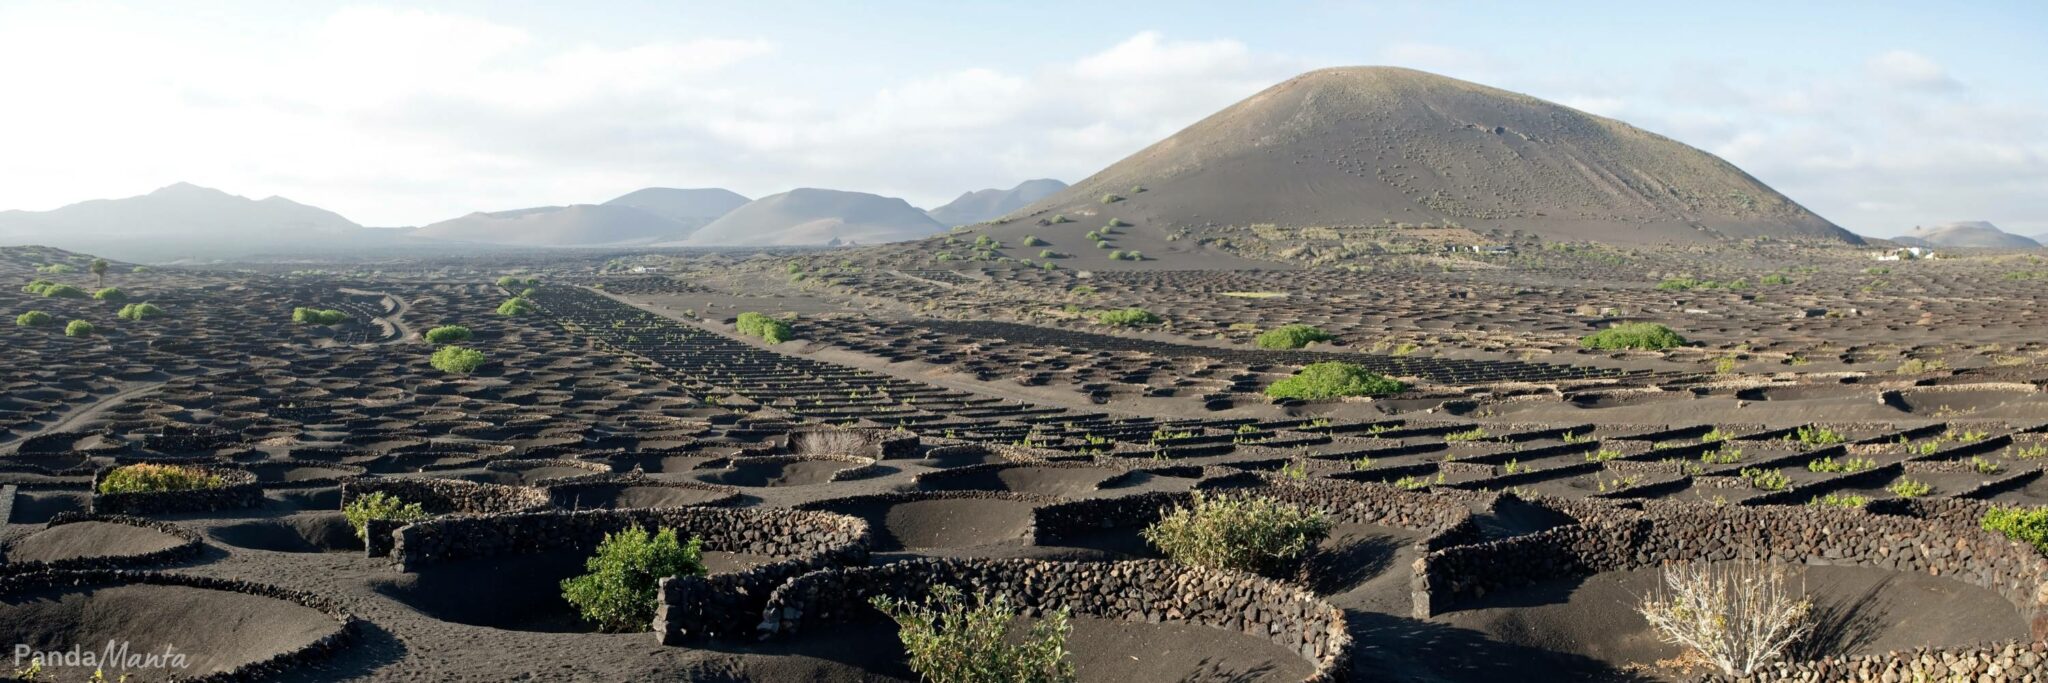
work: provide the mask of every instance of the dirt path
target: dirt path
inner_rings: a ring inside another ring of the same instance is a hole
[[[153,391],[163,386],[166,382],[160,381],[151,382],[121,382],[121,390],[79,408],[60,420],[46,427],[23,435],[15,441],[28,439],[41,434],[68,431],[78,425],[86,423],[102,414],[107,410],[127,400]]]
[[[395,338],[380,343],[396,343],[405,341],[413,336],[413,331],[403,320],[403,316],[410,311],[410,303],[403,298],[390,293],[351,289],[344,288],[340,290],[343,294],[386,297],[394,303],[393,311],[387,316],[379,317],[375,319],[389,324],[395,332]]]

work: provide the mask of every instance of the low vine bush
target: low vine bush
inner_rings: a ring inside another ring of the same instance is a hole
[[[71,337],[87,337],[93,335],[97,330],[96,326],[88,321],[82,320],[72,320],[67,325],[65,329],[65,335]]]
[[[469,328],[457,325],[448,325],[432,328],[424,334],[424,340],[429,343],[439,345],[465,341],[472,337],[472,333]]]
[[[430,358],[430,364],[435,368],[447,373],[460,374],[468,374],[474,372],[489,359],[483,352],[459,346],[449,345],[437,350]]]
[[[897,623],[910,668],[931,683],[1065,683],[1077,680],[1073,664],[1069,659],[1066,642],[1071,633],[1068,610],[1063,607],[1034,622],[1020,640],[1009,637],[1017,614],[1006,594],[979,595],[970,607],[958,588],[943,584],[933,586],[922,605],[878,595],[869,602]]]
[[[1097,311],[1092,314],[1095,320],[1101,324],[1116,326],[1133,326],[1158,323],[1162,320],[1156,315],[1144,309],[1138,308],[1127,308],[1123,309]]]
[[[770,344],[779,344],[793,337],[793,330],[787,322],[755,312],[743,312],[736,318],[736,328],[743,335],[758,337]]]
[[[1624,323],[1609,327],[1581,338],[1579,343],[1583,348],[1598,350],[1660,350],[1684,346],[1687,342],[1684,338],[1667,326],[1655,323]]]
[[[1267,497],[1216,497],[1196,494],[1190,505],[1174,509],[1140,533],[1146,541],[1173,560],[1188,565],[1249,572],[1271,576],[1289,571],[1328,535],[1330,525],[1320,512]]]
[[[332,309],[318,309],[303,307],[295,307],[292,314],[292,321],[297,324],[310,324],[327,326],[339,324],[350,319],[349,315],[341,311]]]
[[[2000,533],[2014,540],[2027,543],[2044,552],[2048,552],[2048,507],[2016,507],[1994,506],[1986,511],[1980,521],[1980,526],[1985,530]]]
[[[429,517],[419,503],[407,503],[395,496],[380,491],[356,498],[343,508],[344,515],[359,539],[367,540],[367,523],[372,520],[390,520],[408,522],[422,520]]]
[[[1256,345],[1263,349],[1301,349],[1312,343],[1328,341],[1334,337],[1317,327],[1303,324],[1289,324],[1261,333],[1256,339]]]
[[[72,285],[55,283],[47,280],[37,279],[24,286],[23,291],[28,293],[51,298],[70,298],[83,299],[89,297],[85,291]]]
[[[117,317],[121,319],[136,321],[163,316],[167,314],[161,307],[148,302],[125,304],[117,313]]]
[[[520,316],[529,315],[539,311],[538,307],[525,297],[515,297],[502,302],[496,310],[497,314],[503,316]]]
[[[156,492],[215,489],[225,486],[225,480],[218,475],[194,468],[167,464],[140,463],[123,466],[109,471],[98,484],[98,492],[104,494]]]
[[[656,611],[658,580],[668,577],[705,575],[707,571],[701,560],[701,538],[693,538],[686,544],[680,542],[674,528],[652,533],[643,528],[635,527],[608,534],[586,563],[586,574],[566,579],[561,582],[564,599],[577,608],[582,618],[606,632],[628,632],[648,629]]]
[[[1369,371],[1358,365],[1334,361],[1309,364],[1294,375],[1275,382],[1266,389],[1265,394],[1270,398],[1313,400],[1358,396],[1379,396],[1397,393],[1408,389],[1408,384]]]
[[[55,323],[55,318],[46,312],[36,310],[32,310],[16,316],[15,325],[23,327],[35,327],[49,325]]]

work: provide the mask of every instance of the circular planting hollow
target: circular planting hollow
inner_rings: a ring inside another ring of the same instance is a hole
[[[628,528],[673,529],[681,539],[700,539],[710,576],[672,578],[662,585],[654,628],[665,642],[749,632],[759,619],[761,605],[773,588],[791,577],[825,567],[865,564],[868,558],[869,528],[858,519],[827,513],[775,509],[661,508],[540,512],[442,517],[398,528],[392,554],[407,575],[378,583],[379,591],[443,620],[515,630],[588,631],[561,596],[560,581],[583,572],[584,564],[607,535]]]
[[[1084,496],[1095,492],[1127,472],[1123,469],[1083,463],[1005,463],[968,466],[919,474],[915,479],[919,489],[935,491],[958,490],[1004,491],[1063,497]]]
[[[1061,608],[1069,609],[1072,629],[1065,644],[1079,680],[1155,681],[1210,680],[1255,681],[1335,681],[1349,661],[1351,646],[1343,611],[1299,588],[1243,574],[1210,571],[1162,561],[1065,563],[1030,560],[971,560],[926,558],[879,566],[817,571],[783,585],[769,598],[761,631],[782,643],[781,653],[806,656],[809,671],[786,674],[795,677],[912,677],[894,624],[869,601],[876,597],[922,602],[939,585],[951,586],[970,596],[1003,595],[1027,622]]]
[[[656,508],[728,505],[739,499],[741,493],[733,487],[684,481],[665,481],[640,478],[623,478],[609,481],[581,481],[545,487],[554,506],[569,510],[635,508]]]
[[[861,478],[875,472],[875,459],[862,457],[827,455],[800,455],[796,456],[750,456],[729,458],[720,466],[695,475],[697,480],[708,483],[753,488],[807,486]]]
[[[206,534],[217,542],[238,548],[293,553],[318,553],[322,552],[361,553],[365,545],[341,512],[319,512],[230,523],[208,529]]]
[[[873,529],[875,551],[890,551],[973,547],[1030,539],[1033,529],[1035,508],[1059,500],[1049,497],[1018,493],[977,491],[942,491],[876,494],[821,500],[798,505],[798,509],[833,512],[866,520]]]
[[[0,553],[10,565],[38,564],[54,568],[109,568],[166,562],[197,553],[201,542],[197,534],[178,526],[131,517],[68,513],[57,516],[43,529],[8,543]]]
[[[325,655],[346,643],[354,630],[354,619],[320,598],[294,591],[233,581],[188,576],[117,571],[43,571],[0,577],[0,638],[32,653],[61,653],[76,646],[100,654],[106,642],[126,646],[127,659],[75,667],[63,656],[47,661],[41,672],[53,680],[87,680],[97,668],[104,668],[108,681],[125,675],[131,682],[216,677],[232,680],[254,680],[273,677],[304,662]]]

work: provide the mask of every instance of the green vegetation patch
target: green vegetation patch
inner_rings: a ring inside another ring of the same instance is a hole
[[[1258,347],[1264,349],[1301,349],[1312,343],[1328,341],[1335,338],[1319,328],[1303,324],[1289,324],[1261,333],[1255,340]]]
[[[1630,349],[1639,350],[1660,350],[1684,346],[1687,342],[1684,338],[1667,326],[1656,323],[1624,323],[1609,327],[1581,338],[1579,343],[1583,348],[1602,350]]]
[[[1197,493],[1188,506],[1176,508],[1142,531],[1144,539],[1168,557],[1183,564],[1276,576],[1289,570],[1327,535],[1331,524],[1318,511],[1268,497],[1208,496]]]
[[[975,605],[967,605],[960,590],[947,584],[934,584],[922,605],[878,595],[869,603],[897,623],[910,669],[930,683],[1066,683],[1077,680],[1074,667],[1065,645],[1071,632],[1068,609],[1051,610],[1027,629],[1013,625],[1018,615],[1007,594],[977,595]]]
[[[396,496],[381,492],[373,492],[356,498],[343,508],[344,515],[359,539],[367,540],[367,523],[372,520],[388,520],[406,522],[423,520],[429,517],[419,503],[407,503]]]
[[[469,328],[457,325],[447,325],[433,328],[424,334],[424,340],[432,344],[447,344],[469,340],[473,335]]]
[[[606,632],[628,632],[648,629],[656,611],[658,581],[665,577],[705,575],[707,571],[701,560],[702,538],[693,538],[686,544],[679,542],[675,529],[664,529],[651,535],[646,529],[636,527],[608,534],[586,563],[586,574],[563,580],[561,584],[564,599],[577,608],[582,617]]]
[[[1332,361],[1312,364],[1304,367],[1294,375],[1276,382],[1266,389],[1266,395],[1272,398],[1314,400],[1356,396],[1377,396],[1397,393],[1408,388],[1407,384],[1369,371],[1359,365]]]
[[[437,369],[453,374],[468,374],[475,371],[489,359],[483,352],[459,346],[450,345],[440,348],[430,358],[430,364]]]
[[[1156,315],[1144,309],[1138,308],[1121,309],[1096,311],[1092,315],[1097,322],[1101,324],[1116,326],[1133,326],[1158,323],[1162,320]]]
[[[298,324],[335,325],[349,320],[350,316],[342,311],[331,309],[318,309],[303,307],[297,307],[293,309],[292,318],[293,322]]]
[[[222,488],[226,484],[222,477],[196,468],[166,464],[139,463],[115,468],[101,478],[97,491],[102,494],[134,493],[197,490]]]

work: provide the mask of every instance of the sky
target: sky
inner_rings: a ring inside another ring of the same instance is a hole
[[[255,198],[279,194],[375,226],[420,225],[476,211],[602,201],[641,187],[724,187],[755,197],[806,186],[896,195],[928,209],[967,191],[1046,176],[1073,182],[1260,89],[1312,68],[1369,64],[1409,66],[1532,95],[1631,123],[1719,155],[1847,229],[1883,237],[1950,220],[1990,220],[2012,233],[2048,234],[2048,3],[1721,2],[1703,3],[1269,0],[1265,2],[874,1],[866,2],[517,2],[473,0],[403,4],[187,0],[177,3],[0,1],[0,209],[45,210],[86,199],[131,196],[182,180]]]

